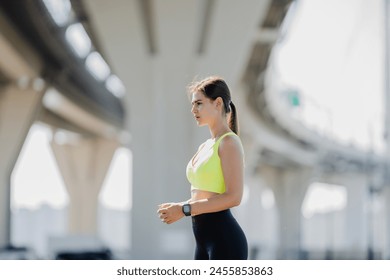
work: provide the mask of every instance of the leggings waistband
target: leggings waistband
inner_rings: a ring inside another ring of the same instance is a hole
[[[222,221],[227,218],[233,218],[230,209],[226,209],[218,212],[207,213],[198,215],[192,217],[192,223],[195,225],[200,224],[204,224],[213,223],[217,221]]]

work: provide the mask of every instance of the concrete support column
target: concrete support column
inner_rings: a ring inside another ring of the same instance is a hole
[[[384,8],[384,17],[385,21],[384,26],[384,43],[385,60],[384,67],[385,75],[384,79],[385,85],[385,130],[386,152],[386,156],[387,160],[386,164],[385,185],[386,187],[385,196],[388,203],[390,200],[390,0],[383,0]],[[390,233],[390,206],[387,202],[386,223],[387,232]],[[385,258],[390,259],[390,235],[387,239],[387,247],[386,249]]]
[[[366,175],[362,174],[354,174],[354,176],[345,176],[345,178],[341,179],[341,184],[345,186],[347,190],[347,203],[345,212],[344,243],[348,251],[353,253],[350,258],[366,259],[368,255],[368,231],[373,230],[369,227],[368,218],[367,200],[369,200],[368,193],[368,180]]]
[[[270,255],[271,248],[274,246],[275,240],[274,238],[276,231],[275,223],[273,221],[274,218],[272,209],[273,209],[272,205],[265,205],[270,208],[266,209],[263,204],[263,200],[262,196],[266,187],[264,180],[259,173],[246,176],[244,195],[241,205],[236,209],[235,207],[233,210],[236,217],[245,232],[248,241],[249,249],[249,259],[270,258],[275,257]]]
[[[0,249],[10,243],[10,182],[11,174],[29,130],[37,115],[41,108],[41,101],[43,93],[29,88],[20,88],[16,86],[10,86],[0,89]]]
[[[190,198],[190,186],[185,175],[186,164],[201,142],[194,140],[193,130],[196,129],[195,123],[191,123],[190,105],[185,92],[186,85],[179,73],[184,71],[187,67],[185,58],[170,63],[164,62],[162,58],[156,57],[152,63],[149,77],[150,83],[141,85],[144,91],[146,85],[149,89],[147,94],[139,94],[135,99],[135,105],[132,111],[132,136],[131,148],[133,152],[133,197],[132,220],[132,242],[131,247],[132,255],[138,259],[159,259],[164,258],[185,259],[192,258],[193,250],[193,240],[190,223],[190,219],[185,219],[170,225],[163,224],[157,217],[157,205],[164,202],[180,202]],[[137,119],[142,115],[142,123]]]
[[[385,203],[385,216],[386,222],[384,226],[385,230],[385,245],[383,249],[383,258],[386,259],[390,259],[390,205],[388,202],[390,201],[390,186],[388,185],[386,185],[386,187],[383,192],[383,194],[385,198],[384,199],[387,203]]]
[[[157,205],[164,202],[180,202],[190,198],[190,186],[186,178],[185,171],[186,165],[201,142],[206,140],[208,131],[204,131],[204,137],[199,137],[200,133],[196,134],[197,126],[190,112],[191,108],[186,91],[186,87],[193,77],[191,73],[195,67],[192,59],[194,50],[193,23],[196,19],[197,13],[172,13],[172,11],[196,11],[196,5],[195,1],[156,1],[153,11],[158,11],[155,20],[156,35],[158,51],[144,59],[139,54],[129,62],[140,66],[125,71],[136,71],[128,77],[134,77],[130,85],[132,89],[130,117],[130,128],[132,135],[131,148],[133,152],[133,199],[131,231],[131,253],[133,258],[140,259],[189,259],[193,257],[193,250],[194,244],[191,229],[190,219],[186,218],[170,225],[163,224],[159,219],[157,213]],[[180,51],[177,52],[178,37],[180,39]]]
[[[129,91],[129,129],[132,135],[131,148],[133,152],[133,196],[131,244],[132,257],[137,259],[192,258],[194,241],[189,218],[168,226],[160,222],[156,213],[158,203],[188,199],[190,195],[190,186],[185,176],[185,166],[200,144],[210,136],[207,128],[201,130],[197,128],[190,112],[191,106],[186,94],[186,87],[196,75],[203,77],[212,74],[220,75],[226,78],[229,84],[233,83],[247,61],[246,50],[251,50],[253,33],[257,30],[261,14],[268,6],[268,1],[250,0],[244,4],[239,1],[147,1],[120,1],[122,5],[112,5],[106,1],[98,0],[86,0],[95,18],[95,23],[103,42],[110,42],[105,48],[113,67],[120,73],[124,73],[123,80]],[[231,21],[238,14],[248,15],[239,21]],[[124,31],[131,40],[124,38],[118,31]],[[234,30],[234,36],[226,31]]]
[[[10,173],[6,171],[7,169],[4,170],[4,166],[0,166],[1,170],[0,177],[0,250],[10,244],[11,239],[10,232],[10,217],[11,213],[10,208]]]
[[[279,250],[277,258],[280,259],[296,259],[300,258],[301,242],[301,217],[302,219],[301,209],[302,203],[306,192],[312,178],[312,169],[303,167],[290,168],[286,169],[271,167],[264,167],[261,172],[267,183],[274,190],[275,199],[279,214]]]
[[[332,184],[344,186],[347,192],[347,202],[344,212],[343,210],[344,218],[343,216],[344,223],[343,230],[343,251],[347,252],[348,255],[340,257],[349,258],[366,259],[368,256],[368,251],[369,231],[373,230],[369,226],[369,217],[368,206],[367,204],[369,200],[369,182],[368,175],[363,173],[344,173],[342,174],[323,174],[322,177],[323,177],[322,181]]]
[[[55,141],[56,136],[51,143],[51,145],[70,198],[68,222],[69,232],[73,234],[97,235],[97,216],[98,196],[114,153],[119,144],[115,141],[96,137],[81,137],[65,144],[59,143]]]

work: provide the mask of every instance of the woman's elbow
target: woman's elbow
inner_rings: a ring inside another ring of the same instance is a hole
[[[232,188],[232,189],[227,190],[225,193],[228,203],[230,208],[233,207],[239,206],[241,204],[243,193],[241,190]]]
[[[235,207],[240,205],[241,204],[242,196],[243,195],[234,195],[233,197],[232,195],[231,206],[231,207]]]

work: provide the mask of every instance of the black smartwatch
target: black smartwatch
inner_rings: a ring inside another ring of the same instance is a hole
[[[189,204],[184,204],[182,207],[182,212],[183,212],[185,216],[191,216],[191,205]]]

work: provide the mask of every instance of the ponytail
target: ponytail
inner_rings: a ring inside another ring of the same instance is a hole
[[[239,133],[238,124],[237,111],[235,106],[232,101],[230,101],[230,105],[231,111],[230,117],[228,121],[229,127],[237,136]]]

